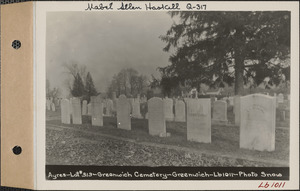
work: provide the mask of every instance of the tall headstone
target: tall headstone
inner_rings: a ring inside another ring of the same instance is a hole
[[[149,134],[154,136],[158,136],[165,135],[166,137],[166,128],[165,117],[164,106],[164,102],[161,98],[155,97],[154,97],[148,100],[148,112],[147,114],[148,120]]]
[[[90,102],[88,105],[87,103],[87,115],[91,116],[92,114],[92,106]]]
[[[142,118],[142,116],[140,110],[140,100],[138,99],[134,99],[132,110],[132,117],[137,118]]]
[[[61,122],[64,124],[70,124],[70,116],[69,107],[70,103],[69,105],[69,100],[67,99],[63,99],[61,102]]]
[[[74,97],[74,99],[73,97],[71,101],[72,109],[72,120],[73,124],[82,124],[81,106],[81,103],[79,98]]]
[[[187,140],[192,141],[207,143],[211,143],[211,99],[209,98],[204,98],[202,99],[188,99],[187,102]]]
[[[175,121],[180,122],[185,122],[186,120],[186,108],[185,103],[181,100],[176,100],[175,107]]]
[[[87,102],[85,99],[82,103],[82,115],[87,115],[87,110],[88,110],[87,106]]]
[[[173,100],[169,98],[165,98],[164,100],[163,98],[163,103],[164,107],[165,117],[167,121],[172,121],[174,120],[173,107]]]
[[[228,120],[227,119],[227,103],[226,101],[218,100],[219,101],[215,101],[213,107],[213,117],[212,122],[215,124],[227,124]]]
[[[127,130],[131,130],[131,126],[130,109],[131,109],[130,104],[128,100],[125,95],[120,95],[117,101],[117,126],[118,128]]]
[[[91,114],[92,126],[103,126],[103,107],[102,98],[99,96],[91,96]]]
[[[250,149],[262,151],[266,150],[269,151],[275,151],[275,133],[276,111],[276,98],[265,95],[257,94],[251,94],[253,95],[248,95],[240,98],[241,109],[240,142],[240,148]]]
[[[233,112],[234,110],[235,121],[235,125],[239,126],[240,124],[240,96],[235,96],[234,99],[234,108]]]

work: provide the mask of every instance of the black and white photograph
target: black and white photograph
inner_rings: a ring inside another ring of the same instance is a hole
[[[168,10],[162,11],[63,11],[46,13],[46,77],[45,118],[46,122],[45,147],[46,180],[82,179],[119,179],[166,180],[175,179],[179,180],[248,179],[289,180],[290,154],[291,35],[291,11],[199,11],[195,10],[185,11]],[[111,174],[92,173],[84,172],[80,169],[93,169],[97,167],[110,170]],[[74,175],[57,175],[62,168]],[[96,3],[85,3],[90,7],[101,7]],[[187,173],[180,179],[180,173]],[[165,169],[171,174],[163,174]],[[265,169],[258,172],[254,169]]]

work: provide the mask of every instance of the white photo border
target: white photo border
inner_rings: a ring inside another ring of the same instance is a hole
[[[203,180],[197,181],[189,181],[183,180],[177,181],[171,180],[157,181],[151,180],[125,181],[113,180],[115,181],[105,180],[82,180],[62,181],[46,180],[45,175],[46,149],[45,114],[45,104],[46,60],[46,12],[69,11],[84,11],[87,7],[88,3],[98,4],[100,3],[109,4],[109,1],[97,2],[93,1],[77,2],[72,1],[68,2],[34,2],[35,34],[35,74],[34,79],[35,93],[35,128],[36,136],[35,140],[36,152],[36,170],[35,181],[36,189],[47,190],[141,190],[145,189],[158,190],[216,190],[226,190],[257,189],[262,181],[258,180],[237,181],[233,180],[219,181],[207,181]],[[299,185],[299,90],[299,2],[277,1],[260,2],[258,1],[234,1],[230,2],[220,1],[198,1],[200,2],[192,1],[191,3],[197,3],[206,4],[206,11],[291,11],[291,64],[291,93],[291,104],[290,131],[290,180],[285,182],[285,189],[297,189]],[[152,1],[152,5],[179,3],[182,11],[185,10],[185,5],[189,2],[185,1],[181,2],[174,2]],[[132,1],[135,5],[143,7],[146,1],[137,2]],[[121,1],[112,1],[116,7],[120,6]],[[112,11],[110,10],[100,10],[103,11]],[[134,10],[137,11],[146,11],[144,10]]]

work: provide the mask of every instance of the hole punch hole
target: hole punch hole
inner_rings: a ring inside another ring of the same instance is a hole
[[[18,40],[14,40],[12,43],[12,47],[15,49],[19,49],[21,46],[21,42]]]
[[[21,154],[22,150],[23,149],[19,146],[16,146],[12,149],[14,154],[17,155]]]

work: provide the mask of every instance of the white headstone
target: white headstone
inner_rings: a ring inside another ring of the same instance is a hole
[[[228,120],[227,119],[227,103],[226,101],[218,100],[219,101],[215,101],[213,107],[213,118],[212,120],[214,124],[227,124]]]
[[[240,140],[240,148],[252,149],[262,151],[266,150],[269,151],[275,151],[275,133],[276,111],[276,98],[265,95],[257,94],[251,94],[253,95],[248,95],[240,98],[241,110]]]
[[[164,107],[165,117],[167,121],[172,121],[174,120],[173,107],[173,100],[169,98],[167,98],[163,99],[164,104],[163,102]]]
[[[80,99],[75,97],[71,99],[72,111],[72,120],[73,124],[82,124],[81,106]]]
[[[134,99],[132,110],[132,117],[137,118],[142,118],[142,116],[140,110],[140,100],[138,99]]]
[[[91,96],[91,114],[92,126],[103,126],[103,107],[102,98],[99,96]]]
[[[211,99],[209,98],[204,98],[202,99],[188,99],[187,102],[187,140],[192,141],[207,143],[211,143]]]
[[[131,130],[131,126],[130,109],[131,107],[129,102],[125,95],[120,95],[117,101],[117,126],[118,128],[127,130]]]
[[[180,122],[185,122],[186,120],[186,108],[185,103],[181,100],[176,100],[175,107],[175,121]]]
[[[88,110],[87,106],[87,102],[85,99],[82,104],[82,115],[87,115],[87,110]]]
[[[154,97],[148,100],[148,116],[149,134],[151,135],[158,136],[162,135],[160,134],[166,135],[166,128],[164,106],[164,102],[161,98],[155,97]]]
[[[63,99],[61,102],[61,122],[65,124],[70,124],[70,116],[69,107],[70,103],[69,105],[69,100],[67,99]]]

